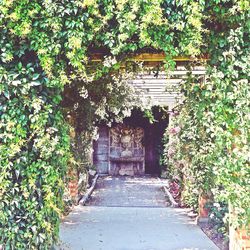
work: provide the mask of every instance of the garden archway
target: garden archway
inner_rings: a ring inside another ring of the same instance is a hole
[[[163,153],[163,144],[162,140],[165,131],[168,125],[168,115],[181,99],[181,94],[179,90],[181,83],[187,79],[188,73],[204,81],[205,75],[205,69],[204,64],[207,59],[203,58],[194,62],[189,58],[175,58],[176,67],[169,73],[164,72],[161,65],[164,60],[165,55],[161,53],[155,53],[147,54],[143,53],[136,56],[129,60],[132,60],[143,63],[143,68],[138,72],[132,78],[128,80],[129,85],[133,87],[141,100],[138,102],[147,103],[146,108],[140,107],[141,111],[137,108],[133,108],[132,114],[124,118],[121,124],[131,129],[142,128],[144,132],[143,139],[143,152],[138,156],[136,152],[134,157],[130,158],[132,164],[129,164],[129,157],[122,162],[122,158],[118,158],[121,152],[113,152],[112,142],[115,136],[122,137],[122,130],[118,132],[117,124],[112,125],[112,130],[108,126],[102,125],[99,127],[98,140],[94,142],[93,163],[97,168],[97,172],[101,174],[108,174],[117,175],[119,171],[116,168],[120,169],[122,164],[123,166],[130,165],[132,169],[133,164],[135,169],[141,160],[141,171],[130,171],[130,174],[125,171],[123,174],[134,175],[151,174],[160,175],[161,171],[161,165],[160,161]],[[152,112],[151,120],[143,114],[144,110]],[[136,136],[135,133],[131,132],[131,138]],[[94,56],[95,60],[99,60],[97,56]],[[123,150],[118,147],[118,151]],[[131,147],[133,154],[134,156],[134,151]],[[115,128],[116,132],[112,132]]]
[[[79,168],[78,155],[73,146],[78,145],[67,136],[81,133],[87,146],[94,135],[93,121],[97,119],[111,120],[115,117],[122,119],[131,106],[127,107],[131,101],[127,96],[128,88],[118,80],[116,71],[122,70],[122,65],[131,55],[146,51],[164,51],[166,56],[164,64],[167,70],[174,66],[174,57],[178,55],[195,56],[208,53],[210,57],[207,69],[207,81],[202,84],[191,76],[182,89],[185,96],[185,102],[176,124],[181,122],[184,133],[177,137],[176,155],[181,155],[187,164],[191,180],[190,189],[195,185],[205,192],[213,189],[215,199],[222,203],[231,204],[236,215],[236,226],[249,224],[249,158],[248,153],[249,119],[249,2],[245,0],[173,1],[164,0],[142,1],[59,1],[44,1],[32,0],[8,1],[2,0],[0,8],[0,73],[1,85],[0,126],[1,134],[0,163],[2,167],[0,175],[0,243],[7,248],[49,248],[57,238],[58,233],[59,215],[63,207],[62,200],[66,167]],[[68,126],[64,118],[71,114],[63,115],[61,104],[63,88],[77,89],[77,99],[80,95],[82,106],[73,105],[73,109],[82,110],[70,117]],[[105,58],[100,63],[91,61],[91,55],[100,48],[105,50]],[[196,192],[188,192],[191,196],[188,202],[197,201]],[[133,73],[134,65],[130,64],[129,71]],[[83,126],[88,133],[81,132]],[[77,120],[77,127],[72,126]]]

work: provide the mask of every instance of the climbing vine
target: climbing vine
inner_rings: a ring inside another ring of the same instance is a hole
[[[249,161],[249,136],[250,126],[249,117],[250,107],[249,102],[250,92],[249,77],[250,73],[249,62],[249,6],[247,2],[227,2],[219,8],[212,0],[208,2],[206,11],[211,15],[207,24],[210,29],[207,40],[211,58],[208,62],[206,79],[198,79],[190,75],[187,81],[182,84],[183,101],[173,113],[172,127],[168,130],[171,138],[166,149],[167,160],[171,169],[172,176],[177,176],[183,181],[183,199],[186,204],[197,207],[199,195],[206,194],[217,204],[230,204],[234,218],[234,226],[244,225],[249,226],[250,216],[248,207],[249,201],[250,174]]]
[[[48,79],[36,63],[30,63],[25,65],[20,62],[15,65],[7,67],[0,66],[0,78],[1,82],[0,113],[1,118],[0,129],[0,136],[1,140],[0,149],[1,154],[0,159],[1,170],[0,181],[0,242],[3,243],[6,249],[32,249],[34,245],[41,246],[52,243],[58,233],[59,216],[62,206],[62,202],[61,198],[63,193],[64,184],[62,180],[66,170],[66,165],[70,156],[69,148],[68,131],[67,125],[63,123],[63,117],[58,105],[61,100],[60,91],[55,88],[48,87],[49,83]]]
[[[98,118],[107,120],[122,117],[129,111],[132,97],[127,97],[130,92],[124,80],[117,80],[118,76],[123,70],[128,58],[139,52],[163,51],[166,55],[165,67],[168,69],[174,66],[173,56],[195,56],[205,52],[211,53],[211,65],[218,68],[211,68],[210,80],[202,85],[191,85],[188,91],[193,90],[197,99],[193,108],[198,107],[198,100],[205,105],[209,95],[213,96],[212,103],[217,105],[216,97],[222,95],[222,88],[235,88],[230,105],[233,114],[224,110],[225,99],[221,100],[224,108],[211,120],[216,124],[223,120],[223,114],[227,114],[226,125],[232,115],[235,126],[217,135],[211,143],[207,139],[210,134],[205,132],[206,145],[215,145],[220,150],[209,149],[209,166],[213,166],[221,173],[217,183],[221,183],[228,193],[232,187],[227,178],[223,179],[222,173],[238,180],[247,173],[244,156],[234,165],[235,148],[243,154],[246,146],[242,146],[241,141],[246,141],[247,135],[243,121],[237,130],[236,125],[242,119],[246,122],[245,110],[247,106],[244,100],[248,91],[245,81],[247,73],[246,59],[248,50],[244,47],[247,32],[246,15],[248,8],[248,1],[218,0],[214,1],[194,0],[175,1],[169,0],[118,0],[53,1],[27,0],[0,0],[0,144],[1,178],[0,187],[0,243],[8,249],[49,249],[58,237],[59,217],[62,205],[63,179],[67,166],[73,157],[64,114],[69,114],[77,119],[76,132],[83,133],[78,129],[84,125],[86,130],[92,131],[92,125]],[[238,166],[240,175],[238,177],[230,174],[225,166]],[[100,52],[106,56],[99,61],[93,60],[94,54]],[[217,157],[216,153],[222,157],[219,165],[213,165],[211,160]],[[228,132],[235,141],[230,151]],[[226,158],[225,150],[229,150],[230,158]],[[244,177],[240,187],[248,180]],[[207,95],[200,87],[207,88]],[[193,95],[186,96],[192,101]],[[211,103],[207,110],[213,109]],[[186,118],[190,119],[188,109]],[[236,207],[244,209],[243,204]],[[213,88],[217,91],[214,97]],[[134,71],[132,66],[128,71]],[[70,110],[69,102],[73,106]],[[226,142],[227,148],[222,146]],[[236,42],[237,47],[232,46]]]

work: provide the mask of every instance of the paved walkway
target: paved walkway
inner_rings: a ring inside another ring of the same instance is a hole
[[[61,225],[60,231],[61,245],[56,249],[69,250],[214,250],[218,249],[192,220],[187,217],[184,210],[167,207],[167,203],[164,198],[164,194],[161,189],[162,182],[154,178],[134,178],[126,177],[116,178],[106,177],[98,180],[97,188],[87,206],[77,206]]]
[[[87,205],[92,206],[118,207],[165,207],[169,205],[167,201],[161,188],[164,184],[167,185],[167,180],[160,181],[156,178],[144,177],[137,178],[125,177],[112,177],[100,178],[97,183],[95,191],[92,195],[90,200]]]

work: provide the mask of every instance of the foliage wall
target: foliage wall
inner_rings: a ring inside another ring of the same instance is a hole
[[[226,1],[219,9],[214,1],[208,1],[205,11],[210,17],[205,21],[210,29],[206,40],[209,50],[210,58],[208,62],[206,79],[198,79],[190,75],[188,80],[181,86],[183,94],[183,101],[172,115],[172,126],[169,131],[171,139],[167,147],[166,153],[172,176],[177,176],[183,181],[183,202],[197,208],[199,194],[210,196],[218,210],[224,213],[224,206],[230,203],[234,211],[235,226],[242,224],[249,225],[250,219],[250,212],[249,208],[250,200],[249,194],[250,190],[250,176],[249,155],[250,121],[249,117],[250,109],[250,91],[249,78],[250,74],[249,53],[249,3],[242,1]]]
[[[0,112],[1,120],[0,129],[1,143],[0,158],[1,164],[0,181],[0,243],[8,249],[48,249],[58,237],[58,225],[63,187],[63,177],[71,156],[71,149],[65,119],[62,114],[62,106],[77,122],[69,122],[75,126],[75,132],[84,135],[81,126],[91,134],[94,122],[99,118],[110,119],[124,116],[131,106],[130,90],[126,87],[125,82],[117,76],[124,70],[120,67],[127,57],[139,51],[165,51],[167,56],[166,67],[173,65],[172,56],[179,55],[197,55],[201,44],[202,18],[203,1],[193,1],[189,0],[180,2],[164,0],[155,0],[149,1],[135,0],[87,0],[83,1],[73,0],[54,1],[48,0],[0,0],[0,96],[1,106]],[[100,51],[105,52],[106,56],[103,61],[92,63],[90,59],[91,53]]]
[[[69,156],[69,142],[67,134],[67,127],[63,122],[63,117],[58,106],[61,98],[59,89],[49,87],[49,81],[36,63],[31,63],[24,65],[20,62],[15,65],[0,66],[0,78],[1,82],[0,89],[1,93],[0,100],[0,136],[1,140],[0,149],[0,164],[1,168],[0,181],[0,241],[8,249],[33,249],[35,246],[40,247],[46,244],[51,244],[58,233],[58,226],[59,222],[58,218],[62,204],[61,198],[63,193],[64,185],[62,179],[65,173],[67,161]]]
[[[77,120],[75,127],[77,133],[82,133],[81,126],[91,131],[93,123],[98,118],[122,117],[129,109],[132,100],[127,96],[130,92],[122,79],[117,80],[127,57],[138,52],[162,51],[166,53],[166,69],[174,65],[172,57],[184,55],[196,56],[203,52],[215,54],[210,64],[230,69],[227,75],[224,69],[222,80],[218,80],[217,72],[222,72],[219,67],[213,71],[214,77],[209,81],[223,98],[222,87],[228,89],[233,88],[233,82],[244,79],[243,73],[238,76],[244,61],[234,59],[244,57],[240,53],[245,37],[244,17],[249,1],[219,0],[214,1],[194,0],[174,1],[170,0],[89,0],[82,1],[74,0],[53,1],[49,0],[0,0],[0,70],[1,118],[0,131],[1,135],[0,154],[1,167],[0,202],[0,244],[5,244],[8,249],[48,249],[58,237],[58,220],[61,206],[62,182],[66,167],[71,156],[67,128],[61,108],[65,107]],[[226,148],[221,145],[228,140],[223,131],[211,145],[217,145],[219,150],[213,151],[221,154],[225,163],[230,165],[225,156]],[[103,51],[106,55],[101,62],[91,62],[90,58],[93,52]],[[224,100],[217,117],[212,119],[215,124],[224,119]],[[200,86],[190,88],[198,95],[188,95],[192,99],[197,96],[194,107],[198,106],[198,98],[201,92]],[[245,84],[236,84],[236,88],[242,88],[236,93],[246,95]],[[237,44],[240,48],[232,46],[237,36],[229,31],[241,34]],[[233,107],[233,123],[237,123],[238,114]],[[220,179],[228,192],[230,186],[227,180]],[[244,129],[238,135],[246,140]],[[225,169],[218,166],[218,171],[223,171],[231,176]],[[207,99],[202,99],[202,103],[207,106]],[[241,105],[234,98],[233,104]],[[245,161],[242,157],[240,162],[243,166]],[[196,125],[192,127],[199,129],[198,120]],[[230,35],[234,41],[226,39]],[[187,109],[187,119],[191,118]],[[216,103],[216,95],[214,98],[212,103]],[[240,112],[246,112],[238,106]],[[134,71],[133,66],[127,71]],[[238,176],[234,180],[241,180]],[[233,133],[230,129],[229,136]]]

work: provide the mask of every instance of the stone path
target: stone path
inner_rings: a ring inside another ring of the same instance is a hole
[[[92,206],[118,207],[165,207],[169,205],[167,201],[161,188],[164,184],[167,185],[167,180],[160,181],[156,178],[144,177],[137,178],[137,177],[132,178],[130,177],[124,177],[113,177],[99,178],[97,183],[96,188],[92,195],[90,200],[87,205]]]
[[[87,206],[77,206],[63,222],[60,228],[60,234],[61,244],[55,249],[68,250],[214,250],[218,249],[192,220],[187,217],[184,210],[167,207],[163,192],[161,190],[162,183],[158,180],[153,178],[134,178],[128,177],[116,178],[107,177],[98,180],[97,188]]]

